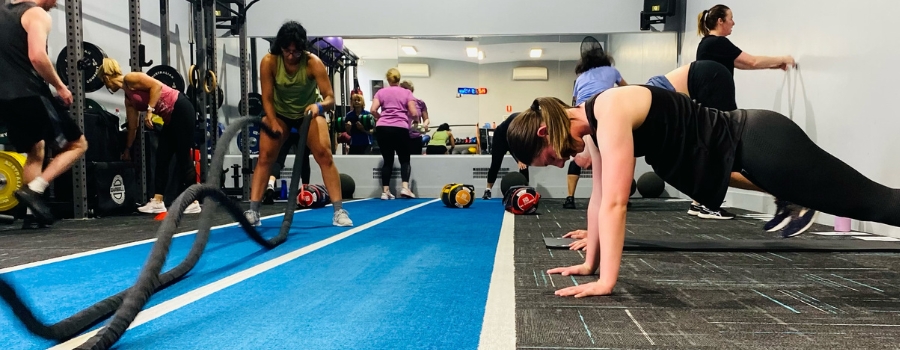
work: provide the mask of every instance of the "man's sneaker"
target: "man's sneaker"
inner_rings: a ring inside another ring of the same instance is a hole
[[[201,213],[201,207],[198,202],[199,201],[194,201],[184,210],[184,214],[196,214]]]
[[[488,200],[491,199],[491,191],[490,189],[486,189],[484,192],[482,199],[484,200]]]
[[[23,223],[22,228],[23,230],[36,229],[47,228],[52,226],[52,223],[43,222],[39,220],[33,215],[29,214],[23,218]]]
[[[416,197],[410,189],[406,188],[402,188],[399,192],[400,196],[404,198],[416,198]]]
[[[167,211],[167,209],[162,201],[158,201],[157,199],[153,198],[145,205],[138,208],[139,212],[151,214],[157,214],[162,213]]]
[[[817,211],[807,208],[803,208],[792,212],[790,223],[782,230],[782,238],[789,238],[802,234],[807,230],[815,223],[815,219],[818,214]]]
[[[42,195],[32,190],[27,186],[23,186],[14,192],[15,199],[24,204],[29,208],[36,219],[43,223],[52,223],[54,220],[51,210],[46,204],[42,198]]]
[[[703,206],[698,204],[691,203],[688,211],[686,212],[690,215],[697,216],[702,212],[703,208]]]
[[[712,219],[725,220],[734,219],[735,215],[726,211],[726,210],[720,208],[719,210],[713,210],[701,205],[701,210],[697,217],[705,219]]]
[[[777,207],[774,217],[763,226],[763,229],[768,232],[774,232],[780,230],[790,223],[793,210],[793,205],[790,205],[790,203],[785,201],[776,200],[775,202]]]
[[[395,199],[395,196],[389,192],[383,192],[381,195],[381,200],[391,200]]]
[[[244,212],[244,216],[251,225],[257,227],[261,226],[261,224],[259,215],[258,211],[248,210]]]
[[[268,185],[264,193],[263,197],[262,204],[269,205],[275,204],[274,203],[275,198],[275,194],[274,185],[269,184],[271,185]]]
[[[338,209],[340,210],[335,211],[333,217],[333,226],[352,226],[353,224],[352,220],[350,219],[347,211],[343,209]]]
[[[576,209],[574,198],[573,196],[567,196],[563,205],[563,208],[568,209]]]

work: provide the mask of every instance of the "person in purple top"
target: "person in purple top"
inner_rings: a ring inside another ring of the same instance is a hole
[[[430,121],[427,109],[425,102],[420,99],[416,98],[416,106],[420,116],[410,118],[410,125],[409,134],[410,140],[409,144],[410,154],[422,154],[422,150],[424,145],[423,140],[423,135],[428,132]],[[413,94],[415,90],[413,83],[407,80],[406,80],[399,84],[401,87],[407,89]]]
[[[409,188],[410,166],[409,140],[410,118],[418,116],[415,98],[410,91],[399,86],[400,80],[400,72],[395,68],[390,68],[385,76],[389,86],[381,89],[374,95],[370,113],[376,118],[376,139],[384,160],[381,172],[381,180],[383,188],[381,199],[388,200],[396,198],[390,191],[390,181],[393,170],[394,157],[395,151],[401,165],[401,171],[402,187],[399,193],[402,197],[415,198],[415,196]]]

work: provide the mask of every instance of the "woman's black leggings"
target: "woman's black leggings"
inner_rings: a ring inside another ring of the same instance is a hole
[[[498,127],[493,137],[491,147],[491,155],[492,153],[491,163],[487,177],[487,183],[491,184],[495,183],[498,174],[504,157],[509,150],[509,147],[506,138],[506,128],[502,129]],[[525,168],[518,171],[521,173],[530,181],[528,167]]]
[[[395,151],[401,165],[401,178],[403,182],[408,182],[410,177],[411,170],[410,163],[409,130],[405,128],[381,126],[376,126],[376,134],[377,142],[384,160],[381,172],[381,178],[382,186],[389,186],[393,170],[394,157]]]
[[[164,125],[159,135],[156,153],[155,182],[155,193],[164,195],[169,177],[170,160],[174,157],[176,163],[174,180],[179,181],[178,194],[182,193],[188,187],[196,182],[196,172],[192,163],[191,150],[193,139],[195,112],[192,104],[186,96],[180,95],[175,103],[171,117]]]
[[[766,110],[748,110],[747,120],[735,164],[750,181],[779,199],[833,215],[865,221],[872,221],[900,227],[900,190],[887,187],[871,180],[840,160],[817,146],[798,125],[783,115]]]

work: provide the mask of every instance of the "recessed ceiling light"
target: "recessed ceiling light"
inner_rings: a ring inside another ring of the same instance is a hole
[[[406,53],[408,55],[416,55],[417,53],[417,51],[415,47],[413,46],[402,46],[401,48],[405,54]]]
[[[532,49],[530,52],[530,57],[533,58],[538,58],[542,56],[542,49]]]
[[[485,57],[484,53],[482,52],[484,51],[478,51],[478,60],[483,60]]]
[[[477,57],[478,55],[478,51],[477,47],[467,47],[466,50],[467,56],[471,58]]]

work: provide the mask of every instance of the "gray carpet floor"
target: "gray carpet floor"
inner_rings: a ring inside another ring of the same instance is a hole
[[[543,200],[539,215],[516,217],[515,237],[517,346],[523,349],[651,349],[900,349],[900,275],[896,270],[900,260],[900,253],[821,253],[625,252],[618,283],[612,296],[575,299],[554,296],[554,290],[597,280],[596,276],[565,277],[545,274],[548,269],[585,262],[582,253],[568,250],[546,249],[543,237],[559,237],[572,229],[585,228],[586,200],[578,202],[579,210],[562,210],[562,200]],[[743,217],[725,221],[700,219],[686,214],[687,203],[637,199],[628,213],[627,236],[649,239],[755,240],[764,239],[780,240],[780,234],[762,232],[763,220]],[[820,236],[808,233],[791,239],[806,240],[840,239],[851,240],[856,238]],[[810,231],[830,231],[831,227],[816,225]]]

